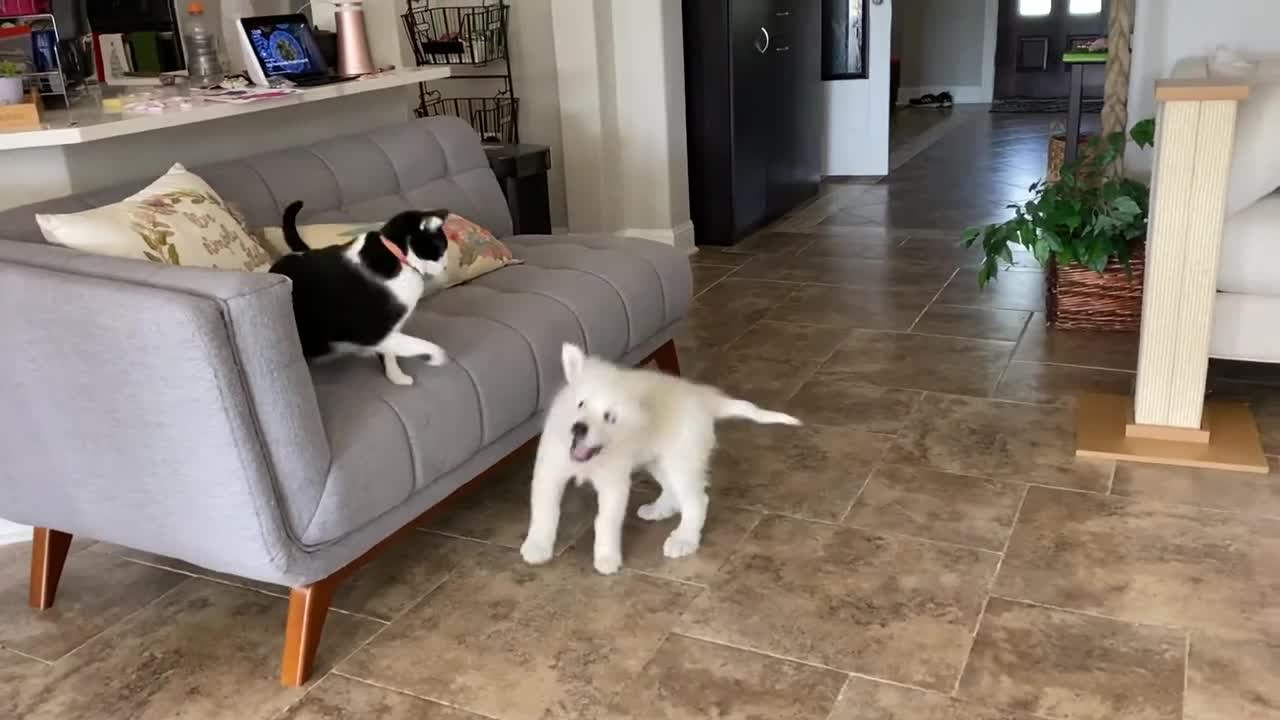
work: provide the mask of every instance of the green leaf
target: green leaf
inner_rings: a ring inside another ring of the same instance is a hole
[[[1142,214],[1141,209],[1136,201],[1129,197],[1121,196],[1115,199],[1113,203],[1116,210],[1131,218],[1136,217]]]
[[[963,235],[962,244],[967,247],[971,247],[974,243],[982,234],[982,229],[975,227],[970,227],[965,229]]]
[[[1135,124],[1130,131],[1129,136],[1138,147],[1150,147],[1154,145],[1155,131],[1155,118],[1147,118]]]

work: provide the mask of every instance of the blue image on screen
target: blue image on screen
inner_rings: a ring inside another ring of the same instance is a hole
[[[306,74],[315,70],[306,42],[307,36],[305,26],[297,23],[284,23],[268,26],[254,27],[250,32],[250,38],[254,51],[261,60],[264,67],[265,74],[269,76]]]

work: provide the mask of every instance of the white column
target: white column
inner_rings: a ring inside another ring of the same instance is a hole
[[[640,236],[692,249],[693,229],[689,221],[681,8],[680,0],[551,0],[559,99],[568,223],[572,232],[604,232]]]
[[[1197,431],[1201,428],[1212,316],[1237,103],[1249,94],[1246,86],[1174,80],[1157,82],[1156,99],[1161,105],[1157,126],[1146,261],[1142,327],[1134,406],[1134,424]]]

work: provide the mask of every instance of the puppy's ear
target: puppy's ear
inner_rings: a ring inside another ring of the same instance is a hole
[[[562,347],[562,365],[565,377],[567,382],[572,383],[580,373],[585,361],[585,355],[582,349],[576,345],[571,343],[565,343]]]

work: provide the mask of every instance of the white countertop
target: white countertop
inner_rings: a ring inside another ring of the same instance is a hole
[[[448,66],[428,66],[393,70],[357,80],[309,88],[289,96],[243,104],[208,102],[198,102],[191,110],[159,113],[123,114],[104,114],[98,109],[73,106],[73,110],[46,111],[42,113],[42,130],[0,131],[0,151],[76,144],[270,110],[442,79],[451,75]]]

